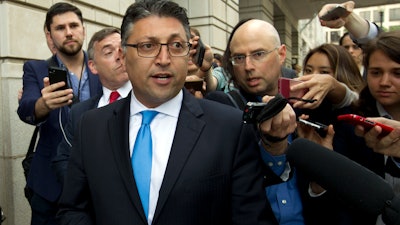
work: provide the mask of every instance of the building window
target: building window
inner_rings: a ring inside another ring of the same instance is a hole
[[[381,20],[381,14],[382,12],[378,10],[374,10],[373,13],[373,22],[378,23],[384,22],[382,21]]]
[[[399,21],[400,19],[400,8],[393,8],[389,10],[389,20],[392,21]]]
[[[370,11],[363,11],[358,14],[363,18],[367,20],[371,20],[370,15],[371,17],[371,15]]]
[[[338,43],[341,36],[340,33],[340,31],[332,31],[330,34],[330,39],[331,43]]]

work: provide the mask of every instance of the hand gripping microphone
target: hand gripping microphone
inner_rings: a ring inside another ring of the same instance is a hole
[[[354,206],[368,213],[376,215],[382,214],[382,218],[385,223],[389,225],[400,225],[400,199],[395,196],[393,191],[389,184],[382,178],[366,168],[338,153],[330,150],[307,139],[299,138],[290,145],[287,152],[287,158],[290,162],[293,165],[310,179],[316,182],[327,190],[341,197],[345,202]]]

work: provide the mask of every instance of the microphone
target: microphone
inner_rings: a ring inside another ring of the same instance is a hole
[[[289,146],[287,153],[287,160],[311,180],[316,182],[328,191],[333,193],[342,198],[345,202],[354,206],[363,211],[376,215],[382,214],[384,222],[388,224],[399,224],[400,220],[400,199],[395,197],[393,190],[387,182],[382,178],[366,168],[342,155],[306,139],[298,138]]]

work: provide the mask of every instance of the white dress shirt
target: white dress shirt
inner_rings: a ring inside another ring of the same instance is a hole
[[[109,104],[110,95],[112,91],[107,88],[103,86],[102,88],[103,90],[103,94],[100,99],[98,103],[98,108],[102,107]],[[117,99],[125,98],[130,92],[132,88],[131,84],[128,80],[128,82],[118,89],[116,90],[120,95],[121,96]]]
[[[158,199],[159,193],[165,172],[174,137],[183,97],[183,93],[181,90],[177,96],[165,103],[151,110],[159,112],[152,121],[150,125],[152,136],[152,143],[153,147],[152,162],[149,203],[148,218],[148,224],[151,224],[153,219]],[[138,131],[141,125],[142,116],[139,112],[149,109],[139,102],[132,91],[132,94],[130,106],[129,137],[130,156],[132,156],[133,149]]]

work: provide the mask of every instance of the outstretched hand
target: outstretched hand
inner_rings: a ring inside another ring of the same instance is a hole
[[[355,134],[359,136],[364,138],[366,145],[374,150],[375,152],[386,155],[400,158],[400,122],[382,117],[377,117],[373,118],[366,118],[369,120],[377,122],[382,123],[389,126],[395,129],[387,135],[383,137],[379,136],[382,131],[382,128],[378,126],[374,126],[371,130],[365,130],[363,126],[357,125],[355,129]]]
[[[201,66],[199,69],[200,74],[196,74],[201,78],[204,78],[210,70],[212,66],[213,57],[213,53],[211,47],[208,45],[204,43],[203,42],[205,49],[204,58]],[[194,56],[197,52],[196,48],[199,42],[200,37],[198,36],[194,36],[196,37],[191,38],[192,49],[190,50],[190,54]]]
[[[42,96],[43,99],[46,107],[52,110],[55,109],[68,105],[72,103],[73,93],[73,89],[57,90],[57,89],[66,85],[65,82],[59,82],[54,84],[50,84],[49,78],[45,77],[43,80],[44,84],[44,88],[41,90]]]
[[[287,148],[287,141],[286,137],[294,132],[297,126],[296,119],[296,115],[293,109],[290,104],[286,103],[285,107],[277,114],[273,117],[259,124],[258,125],[260,135],[273,137],[277,139],[282,139],[279,141],[268,143],[262,142],[265,148],[270,154],[275,155],[279,155],[284,154]],[[263,102],[268,102],[275,97],[266,95],[262,99]]]
[[[41,91],[42,96],[36,101],[35,108],[35,113],[36,119],[40,120],[41,119],[46,117],[52,110],[68,105],[72,104],[73,94],[73,89],[57,90],[57,89],[64,86],[66,82],[59,82],[54,84],[50,84],[49,78],[46,77],[43,79],[44,87]]]
[[[299,78],[302,82],[291,87],[291,91],[295,92],[304,89],[308,90],[302,98],[305,99],[314,99],[317,101],[312,102],[296,101],[293,105],[294,108],[305,108],[314,109],[318,107],[322,102],[328,94],[331,91],[336,87],[337,80],[331,76],[327,75],[315,74],[310,75],[304,75]]]
[[[321,137],[317,131],[312,127],[298,122],[297,133],[299,137],[308,139],[329,149],[333,150],[333,140],[335,132],[334,131],[333,125],[331,123],[328,127],[327,132],[325,137]],[[299,118],[307,120],[310,116],[302,114]]]
[[[338,28],[343,27],[346,23],[348,15],[350,15],[353,11],[355,4],[353,1],[348,1],[341,4],[338,5],[340,5],[346,9],[348,13],[341,17],[334,20],[328,21],[327,21],[320,19],[320,22],[322,26],[325,26],[331,28]],[[335,3],[332,3],[334,4],[327,4],[322,7],[318,14],[318,16],[319,18],[324,15],[329,11],[333,9],[339,4]]]

